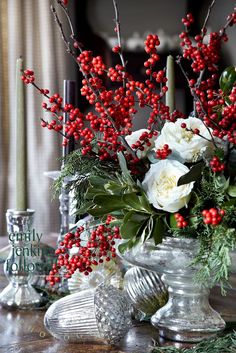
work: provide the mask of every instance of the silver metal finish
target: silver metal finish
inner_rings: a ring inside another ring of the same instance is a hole
[[[198,269],[190,264],[198,251],[199,244],[197,240],[188,238],[175,238],[167,237],[156,247],[151,241],[125,252],[125,254],[119,254],[123,259],[134,265],[163,274],[161,278],[168,288],[169,298],[167,304],[156,312],[151,319],[152,324],[159,329],[160,335],[168,339],[178,341],[193,342],[197,342],[215,335],[225,328],[225,322],[216,311],[211,308],[208,301],[209,293],[209,288],[203,287],[195,281],[194,277]]]
[[[44,322],[46,328],[56,339],[72,342],[100,342],[112,344],[118,342],[126,333],[131,326],[130,311],[130,306],[122,292],[109,285],[100,284],[96,289],[90,289],[69,295],[57,301],[50,306],[45,315]]]
[[[2,306],[9,308],[29,309],[34,307],[40,303],[41,297],[31,285],[31,281],[35,271],[32,256],[24,256],[24,253],[19,250],[21,249],[29,247],[30,241],[29,236],[31,232],[34,212],[33,210],[21,211],[11,210],[9,209],[6,214],[8,231],[11,248],[9,255],[4,264],[4,272],[10,283],[0,294],[0,302]]]
[[[144,317],[153,315],[159,308],[166,304],[168,297],[168,293],[166,288],[164,284],[161,280],[159,275],[155,272],[143,269],[135,266],[129,269],[126,273],[124,277],[124,289],[130,298],[132,303],[135,308],[143,313]]]

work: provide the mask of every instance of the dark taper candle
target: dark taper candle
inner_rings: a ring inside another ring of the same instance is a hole
[[[75,106],[76,100],[76,82],[71,80],[64,80],[64,104],[69,103],[67,104],[71,104],[74,106]],[[68,146],[63,146],[63,152],[62,150],[63,156],[64,157],[65,157],[75,149],[75,143],[74,138],[75,137],[71,136],[67,145]],[[65,113],[64,116],[64,124],[66,124],[69,119],[69,114]]]

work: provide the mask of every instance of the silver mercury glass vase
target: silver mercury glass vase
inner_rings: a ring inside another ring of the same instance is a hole
[[[41,297],[31,285],[31,281],[35,271],[34,261],[31,256],[24,256],[24,252],[23,250],[30,246],[31,241],[30,239],[32,227],[34,211],[33,210],[19,211],[9,209],[6,214],[7,222],[7,227],[11,249],[9,254],[4,264],[4,272],[10,283],[8,285],[0,294],[0,304],[4,307],[8,308],[29,309],[34,307],[40,303]]]
[[[190,264],[199,250],[199,243],[197,239],[166,237],[162,243],[156,246],[152,242],[148,242],[127,251],[123,254],[119,254],[120,257],[133,265],[163,274],[161,278],[166,286],[168,287],[169,297],[167,304],[157,311],[151,318],[151,323],[159,329],[159,334],[164,338],[182,342],[198,342],[202,340],[213,336],[222,331],[225,327],[225,322],[215,310],[213,310],[209,304],[209,289],[206,285],[205,288],[195,281],[195,276],[198,269]]]

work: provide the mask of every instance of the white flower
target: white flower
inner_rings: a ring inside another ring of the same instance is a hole
[[[155,164],[152,164],[149,170],[146,174],[142,185],[147,195],[148,201],[156,208],[173,213],[176,212],[183,207],[186,206],[190,198],[190,194],[195,182],[193,182],[179,186],[177,186],[177,182],[181,176],[189,172],[189,170],[186,166],[179,162],[174,160],[163,160]]]
[[[129,135],[125,136],[125,138],[130,147],[132,148],[132,145],[139,141],[140,136],[145,132],[149,133],[150,131],[146,129],[140,129],[133,132]],[[143,151],[139,150],[137,150],[137,157],[140,158],[144,158],[149,150],[153,148],[154,146],[154,142],[156,138],[156,136],[154,136],[150,139],[149,140],[152,146],[146,146],[148,145],[144,144],[144,149]]]
[[[168,144],[170,149],[174,152],[177,152],[183,160],[185,162],[195,162],[201,159],[203,155],[208,148],[213,148],[213,144],[210,140],[211,140],[211,136],[208,130],[200,119],[192,117],[187,118],[189,119],[178,119],[175,123],[171,122],[167,122],[162,129],[160,136],[156,138],[155,145],[155,150],[163,148],[163,144]],[[192,132],[194,129],[198,129],[202,137]],[[182,122],[186,124],[186,128],[182,128],[181,126]],[[206,139],[202,138],[205,137]]]

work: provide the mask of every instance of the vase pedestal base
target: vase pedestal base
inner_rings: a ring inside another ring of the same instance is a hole
[[[159,331],[159,335],[165,339],[177,342],[196,343],[197,343],[205,339],[209,339],[214,337],[222,331],[223,329],[219,331],[218,329],[217,332],[209,332],[203,331],[197,332],[199,331],[192,332],[186,331],[182,331],[178,329],[175,331],[174,329],[172,330],[165,327],[161,328],[162,327],[158,326],[152,325],[156,327],[157,327]]]
[[[39,293],[37,293],[35,289],[29,284],[21,286],[17,286],[10,283],[7,287],[4,288],[0,295],[0,303],[2,307],[9,309],[31,309],[39,305],[42,299]]]
[[[179,275],[165,274],[161,277],[163,281],[168,288],[169,298],[167,304],[157,311],[151,318],[151,322],[154,327],[158,328],[160,336],[161,336],[167,339],[182,342],[199,342],[204,339],[211,338],[225,329],[225,323],[221,316],[209,305],[209,289],[198,285],[194,280],[194,273]]]

